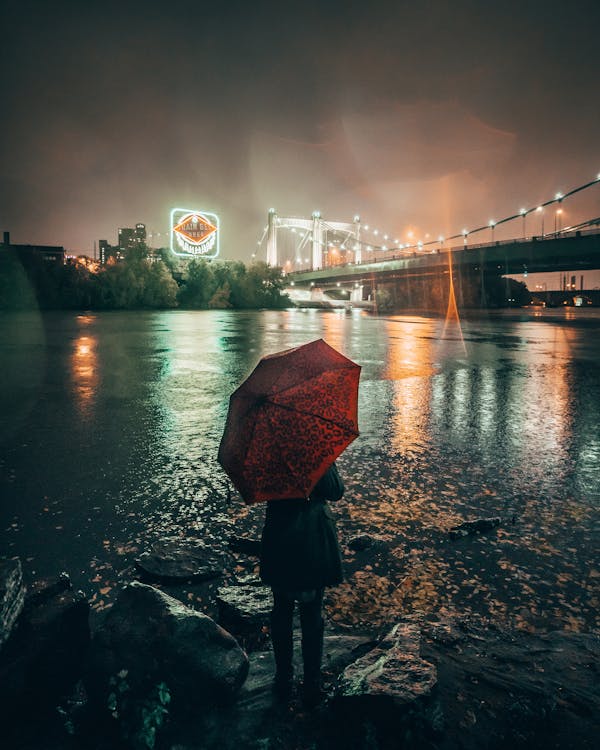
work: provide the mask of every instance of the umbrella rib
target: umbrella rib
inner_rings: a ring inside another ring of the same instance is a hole
[[[276,407],[290,411],[294,413],[309,416],[334,425],[343,429],[347,429],[347,431],[358,436],[360,434],[356,431],[345,428],[336,421],[308,411],[304,411],[292,406],[290,406],[267,400],[266,403]]]
[[[308,383],[322,376],[325,371],[321,371],[306,378],[301,383]],[[286,393],[288,391],[298,387],[299,383],[295,383],[283,389],[275,391],[278,395]],[[328,371],[349,369],[353,369],[353,367],[359,367],[356,365],[348,365],[344,364],[339,367],[332,367],[328,368]],[[277,382],[283,377],[284,373],[282,371],[275,382],[274,387],[275,389],[277,386]]]

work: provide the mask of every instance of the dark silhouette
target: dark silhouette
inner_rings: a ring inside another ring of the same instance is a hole
[[[334,463],[319,481],[308,498],[270,501],[267,506],[265,523],[262,535],[261,577],[273,590],[274,604],[271,616],[271,634],[276,666],[274,689],[278,697],[285,700],[291,696],[293,681],[293,616],[296,601],[299,606],[302,637],[303,677],[303,700],[306,707],[313,708],[322,700],[321,679],[324,621],[322,615],[324,587],[336,585],[343,580],[340,552],[335,522],[327,501],[337,501],[344,494],[344,486]]]

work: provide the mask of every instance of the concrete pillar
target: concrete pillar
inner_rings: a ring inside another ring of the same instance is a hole
[[[354,240],[355,244],[354,253],[354,259],[355,263],[361,263],[362,259],[362,248],[360,242],[360,217],[355,215],[354,220]]]
[[[276,219],[277,215],[275,209],[271,208],[268,214],[267,237],[267,264],[274,267],[278,266],[277,241],[277,232]]]
[[[351,292],[350,299],[351,302],[361,302],[363,299],[363,286],[362,284],[357,287],[353,287]]]
[[[313,212],[312,216],[313,220],[312,241],[312,269],[318,269],[322,268],[322,260],[323,256],[322,247],[322,237],[323,231],[322,226],[321,217],[319,212]]]

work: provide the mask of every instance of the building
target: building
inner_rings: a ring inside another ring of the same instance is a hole
[[[24,265],[31,264],[40,259],[54,267],[62,266],[65,262],[65,251],[64,247],[56,246],[30,245],[20,245],[11,244],[10,239],[10,233],[5,231],[3,234],[3,241],[0,250],[9,250],[17,255],[19,259]]]
[[[146,227],[144,223],[137,223],[134,228],[122,227],[118,229],[117,245],[113,246],[105,239],[98,240],[99,248],[99,261],[101,265],[106,264],[111,257],[118,261],[123,260],[127,255],[128,251],[137,248],[145,246],[147,238]]]
[[[105,239],[99,239],[99,261],[101,265],[104,265],[109,259],[114,254],[115,250]]]
[[[118,249],[123,255],[127,255],[127,251],[142,246],[146,244],[146,228],[144,224],[139,223],[133,228],[119,228],[118,233]]]

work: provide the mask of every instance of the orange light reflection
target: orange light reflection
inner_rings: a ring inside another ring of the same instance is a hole
[[[74,391],[80,411],[85,414],[94,403],[98,383],[96,347],[98,342],[94,336],[83,335],[75,340],[73,353],[71,357],[71,372],[73,380]]]

